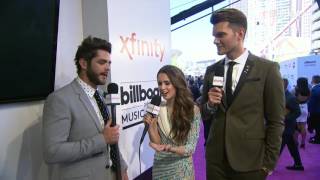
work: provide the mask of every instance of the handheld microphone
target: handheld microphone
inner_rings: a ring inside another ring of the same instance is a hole
[[[150,114],[153,118],[157,116],[159,114],[161,99],[161,97],[156,95],[151,99],[151,101],[147,106],[146,110],[146,114]],[[145,124],[145,127],[142,134],[140,141],[140,145],[141,145],[143,141],[147,131],[148,131],[149,128],[149,124]]]
[[[212,83],[212,87],[215,87],[222,88],[224,84],[224,66],[222,65],[218,65],[215,69]]]
[[[118,89],[119,89],[117,84],[115,83],[109,83],[109,85],[107,87],[107,93],[105,93],[106,104],[111,106],[111,112],[112,122],[111,126],[115,126],[116,124],[116,110],[115,106],[118,105],[120,105],[120,99],[118,93]]]
[[[116,105],[120,105],[119,101],[120,99],[118,93],[118,85],[115,83],[109,83],[107,87],[107,94],[103,94],[108,96],[106,97],[107,105],[111,105],[111,117],[112,121],[111,123],[111,127],[116,126]],[[118,143],[110,145],[111,150],[109,151],[111,152],[113,148],[116,158],[116,178],[117,180],[121,180],[122,179],[121,174],[120,154],[119,150]]]
[[[115,83],[109,83],[107,87],[107,92],[104,92],[103,95],[106,101],[107,105],[115,104],[116,105],[120,105],[120,97],[118,93],[118,89],[119,89],[117,84]]]
[[[215,69],[213,78],[212,83],[210,86],[210,88],[215,87],[222,88],[224,84],[224,66],[222,65],[217,65],[217,67]],[[218,105],[214,105],[213,110],[213,111],[217,111],[218,107]]]

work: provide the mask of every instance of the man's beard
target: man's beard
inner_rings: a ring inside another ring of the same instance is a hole
[[[99,79],[99,75],[92,71],[91,65],[90,67],[89,65],[87,72],[87,76],[88,78],[93,84],[98,85],[103,85],[107,82],[102,81]]]

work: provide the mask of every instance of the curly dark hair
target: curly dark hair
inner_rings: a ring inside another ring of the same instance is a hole
[[[157,76],[158,77],[160,73],[166,74],[175,88],[176,90],[176,96],[174,100],[174,103],[171,117],[172,127],[171,131],[173,139],[179,144],[183,144],[186,140],[189,132],[191,128],[191,124],[193,120],[194,114],[194,104],[192,94],[187,85],[184,74],[180,69],[174,66],[170,65],[165,65],[158,71]]]
[[[83,40],[80,46],[79,46],[75,56],[75,63],[77,68],[77,72],[79,75],[81,68],[79,61],[80,61],[81,57],[89,63],[91,62],[92,58],[94,58],[96,56],[97,52],[97,50],[104,50],[108,52],[109,53],[111,53],[111,43],[107,42],[106,40],[95,37],[88,36],[88,37]]]

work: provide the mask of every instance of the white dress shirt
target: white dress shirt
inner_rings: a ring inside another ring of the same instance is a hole
[[[245,49],[245,51],[237,58],[233,60],[231,60],[227,57],[225,57],[225,62],[224,69],[225,67],[224,74],[225,79],[226,79],[227,73],[229,67],[228,63],[231,61],[233,61],[237,63],[233,66],[232,77],[232,91],[233,93],[238,83],[243,70],[246,63],[247,59],[249,55],[249,53],[247,49]],[[225,91],[226,82],[225,80],[224,83],[224,89]]]

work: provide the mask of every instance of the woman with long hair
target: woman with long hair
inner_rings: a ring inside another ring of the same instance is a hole
[[[301,139],[300,148],[305,148],[306,131],[306,127],[308,115],[308,107],[307,102],[309,98],[310,94],[309,84],[308,83],[308,79],[304,77],[301,77],[297,79],[297,84],[295,88],[295,95],[300,107],[301,114],[300,115],[296,120],[297,122],[297,130],[295,133],[294,138],[298,145],[299,143],[299,135],[301,135]]]
[[[150,139],[150,145],[156,152],[154,158],[154,162],[152,172],[153,179],[194,179],[194,171],[192,158],[192,154],[194,153],[199,135],[200,121],[200,111],[194,103],[192,95],[187,85],[183,72],[177,67],[170,65],[166,65],[161,68],[157,74],[158,85],[161,95],[164,100],[165,101],[161,102],[159,115],[157,118],[153,118],[147,114],[144,118],[145,123],[149,124],[149,128],[148,132]]]

